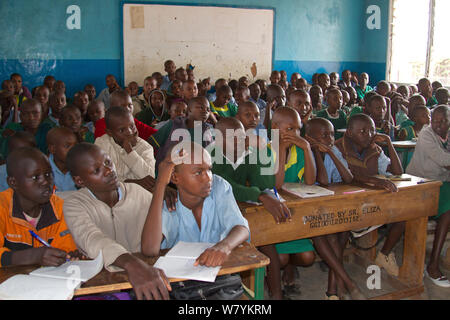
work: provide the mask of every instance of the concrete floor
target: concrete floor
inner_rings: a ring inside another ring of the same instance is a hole
[[[296,285],[300,286],[301,293],[290,297],[291,300],[325,300],[325,293],[327,289],[328,272],[321,270],[320,262],[316,262],[310,267],[305,268],[301,267],[297,267],[299,278],[296,279]],[[387,273],[382,268],[381,275],[380,289],[369,290],[366,285],[368,277],[370,276],[362,266],[355,263],[355,258],[350,258],[344,265],[347,272],[357,284],[366,297],[373,297],[390,293],[395,290],[392,286],[392,281],[389,281]],[[442,288],[435,285],[425,276],[424,281],[425,290],[421,295],[410,298],[405,298],[405,300],[415,299],[428,300],[450,300],[450,288]],[[396,255],[397,263],[401,266],[402,260],[402,248],[403,241],[399,241],[399,244],[393,249]],[[426,263],[432,248],[433,235],[429,235],[427,239],[427,252]],[[441,265],[441,271],[450,279],[450,270]],[[443,253],[450,244],[450,233],[448,234]],[[265,299],[271,299],[266,288],[265,295]],[[382,241],[378,248],[377,252],[384,242]]]

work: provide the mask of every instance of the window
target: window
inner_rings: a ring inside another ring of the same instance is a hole
[[[450,1],[446,0],[391,0],[391,21],[390,44],[388,75],[388,81],[406,83],[417,83],[420,78],[426,77],[433,81],[439,81],[445,86],[450,86],[450,44],[447,33],[450,28],[450,20],[446,15],[450,10]]]

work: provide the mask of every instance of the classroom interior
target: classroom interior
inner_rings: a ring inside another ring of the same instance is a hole
[[[237,80],[245,75],[251,84],[258,79],[269,81],[272,70],[285,71],[288,83],[293,73],[298,73],[311,85],[314,74],[337,72],[340,76],[344,70],[370,75],[368,85],[374,88],[382,79],[399,85],[417,85],[419,78],[428,77],[430,81],[439,80],[443,87],[450,88],[450,50],[435,59],[430,58],[433,52],[445,52],[447,43],[440,42],[438,36],[430,43],[430,34],[446,21],[439,20],[435,23],[424,22],[427,28],[420,45],[412,43],[420,37],[411,32],[411,51],[423,50],[418,59],[414,56],[403,62],[400,53],[405,54],[406,41],[401,42],[402,49],[393,40],[401,31],[402,22],[391,23],[396,17],[394,7],[405,15],[404,0],[215,0],[166,0],[162,1],[80,0],[75,2],[47,0],[8,0],[0,2],[0,12],[5,19],[0,19],[0,29],[4,31],[0,43],[0,81],[7,79],[14,73],[20,74],[24,85],[30,89],[42,85],[47,74],[64,81],[67,98],[71,98],[87,84],[93,84],[98,95],[106,86],[105,75],[113,75],[122,89],[134,80],[142,93],[145,77],[155,72],[165,75],[164,62],[169,59],[178,67],[192,67],[197,82],[209,77],[212,85],[216,79]],[[366,258],[382,248],[382,241],[371,250],[364,251],[362,255],[354,254],[356,247],[349,245],[344,256],[345,268],[367,297],[395,300],[450,300],[449,288],[438,287],[424,276],[422,285],[406,285],[381,270],[381,287],[367,285],[371,274]],[[297,267],[295,285],[300,289],[287,300],[325,300],[329,267],[317,256],[312,267]],[[429,219],[426,223],[426,235],[422,240],[425,247],[425,262],[432,252],[436,222]],[[441,256],[441,271],[450,276],[450,237],[447,233]],[[428,17],[439,15],[441,3],[449,0],[417,0],[423,8],[430,10]],[[402,238],[393,250],[400,266],[405,249]],[[270,294],[265,286],[262,299],[271,300]],[[374,245],[373,239],[360,246]],[[377,235],[388,233],[382,227]],[[409,22],[416,20],[410,16]]]

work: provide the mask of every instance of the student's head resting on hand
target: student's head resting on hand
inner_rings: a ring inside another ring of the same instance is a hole
[[[333,147],[335,139],[334,136],[334,127],[332,123],[327,119],[318,117],[319,118],[310,119],[306,124],[305,131],[306,137],[310,137],[319,142],[329,147]]]

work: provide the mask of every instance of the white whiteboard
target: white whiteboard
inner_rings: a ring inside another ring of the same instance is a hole
[[[252,81],[251,65],[256,62],[257,70],[256,78],[269,78],[272,67],[273,27],[274,12],[270,9],[251,9],[201,6],[161,5],[151,4],[123,4],[123,65],[125,85],[134,80],[142,87],[144,78],[157,71],[165,75],[164,62],[169,59],[174,61],[176,66],[185,68],[188,62],[195,66],[194,73],[196,80],[211,77],[212,82],[219,78],[232,79],[237,79],[242,76],[247,76]]]

